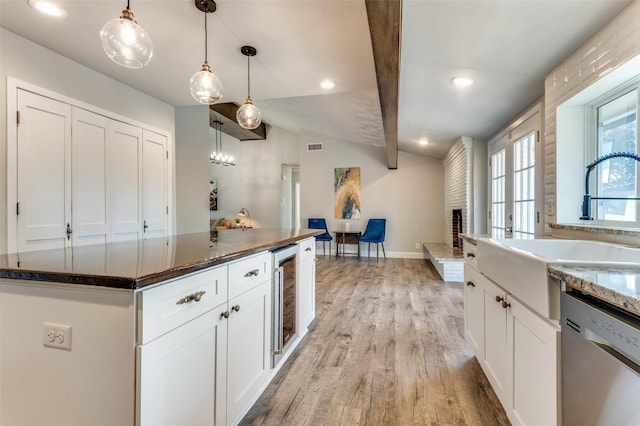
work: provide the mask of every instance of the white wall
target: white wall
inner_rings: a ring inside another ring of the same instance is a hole
[[[175,120],[176,136],[175,134],[176,146],[175,160],[176,176],[176,233],[180,234],[209,231],[209,161],[209,107],[204,105],[193,106],[176,107]]]
[[[0,253],[6,252],[7,230],[6,207],[7,193],[6,183],[7,173],[7,93],[6,78],[12,77],[57,93],[158,128],[174,134],[174,107],[168,104],[134,89],[69,59],[3,29],[0,29],[0,100],[0,143]]]
[[[251,226],[263,228],[281,228],[282,164],[299,164],[299,135],[279,128],[270,127],[267,132],[267,140],[242,141],[222,133],[223,150],[225,154],[234,155],[237,166],[226,166],[211,164],[208,169],[208,174],[199,179],[207,184],[201,196],[208,206],[209,189],[208,182],[210,177],[218,177],[218,210],[210,212],[210,219],[223,218],[232,220],[238,217],[237,212],[243,207],[249,210]],[[209,151],[213,151],[215,146],[215,131],[211,128],[208,144]]]
[[[301,226],[306,226],[308,217],[325,217],[330,231],[343,229],[344,220],[334,218],[334,169],[344,167],[361,167],[361,219],[349,221],[351,230],[364,229],[368,218],[387,218],[385,249],[389,257],[422,257],[422,248],[415,248],[416,243],[443,241],[443,209],[444,191],[442,163],[437,159],[399,151],[398,170],[388,170],[385,150],[349,143],[318,134],[306,132],[301,135],[300,146],[301,200]],[[306,152],[307,143],[323,143],[323,151]]]

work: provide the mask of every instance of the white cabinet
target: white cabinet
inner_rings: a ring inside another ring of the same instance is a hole
[[[138,411],[139,426],[167,426],[224,424],[224,420],[218,423],[215,419],[225,413],[216,404],[218,395],[224,395],[225,390],[216,386],[226,381],[217,375],[225,373],[226,343],[226,324],[221,324],[221,314],[226,311],[226,306],[215,308],[149,343],[138,347],[137,359],[139,364]]]
[[[222,266],[190,275],[138,293],[138,344],[136,352],[137,378],[137,404],[136,409],[138,426],[177,426],[185,424],[221,425],[226,423],[226,399],[227,322],[227,266]]]
[[[8,141],[8,162],[17,166],[8,169],[8,223],[9,251],[26,251],[114,241],[166,235],[169,225],[168,199],[169,195],[168,135],[152,131],[59,101],[18,88],[17,93],[19,120],[15,137]]]
[[[464,271],[465,276],[464,299],[464,327],[466,340],[471,346],[474,353],[479,360],[484,359],[484,333],[485,325],[484,294],[483,277],[474,269],[465,264]]]
[[[508,310],[501,305],[507,297],[506,292],[483,276],[485,320],[485,346],[484,369],[486,375],[493,388],[504,407],[510,405],[510,397],[506,389],[509,379],[508,363],[509,357],[507,345],[507,322]]]
[[[560,407],[558,390],[560,386],[559,364],[560,332],[558,327],[542,319],[516,300],[510,298],[507,334],[509,360],[511,364],[507,368],[511,372],[510,387],[509,392],[512,396],[511,405],[507,411],[511,422],[515,425],[555,425],[560,424]]]
[[[62,248],[69,244],[65,232],[66,226],[71,220],[71,199],[69,191],[71,184],[71,106],[57,101],[19,89],[17,94],[20,122],[17,126],[17,136],[19,143],[14,144],[16,160],[16,177],[15,186],[17,190],[15,197],[16,204],[8,203],[9,217],[15,218],[16,230],[11,227],[8,231],[10,242],[9,251],[25,251],[43,249]],[[9,185],[7,190],[10,195],[13,185]]]
[[[271,290],[269,281],[264,281],[262,284],[234,298],[229,300],[228,338],[227,379],[227,424],[235,424],[255,400],[269,378],[270,368],[271,304]]]
[[[138,296],[138,346],[137,351],[138,381],[138,426],[209,425],[235,424],[257,398],[269,379],[270,371],[271,311],[271,254],[266,252],[201,272],[140,292]]]
[[[560,387],[559,366],[559,348],[560,328],[549,320],[539,316],[477,270],[474,264],[474,256],[465,257],[465,329],[465,337],[472,348],[487,378],[503,406],[511,422],[515,425],[560,425],[560,416],[559,391]],[[474,245],[468,253],[474,253]]]
[[[297,328],[301,336],[305,334],[308,327],[315,317],[315,269],[316,255],[315,238],[310,238],[298,242],[297,265],[297,297],[298,315],[299,323]]]

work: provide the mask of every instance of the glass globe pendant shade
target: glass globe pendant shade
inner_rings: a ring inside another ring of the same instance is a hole
[[[238,123],[242,128],[249,129],[254,129],[258,127],[261,123],[261,112],[252,102],[251,98],[247,98],[246,102],[237,110],[236,117]]]
[[[111,20],[105,24],[100,32],[100,36],[103,48],[108,57],[118,64],[125,67],[137,69],[146,66],[150,61],[153,55],[153,45],[151,40],[146,32],[134,19],[134,14],[128,9],[124,9],[121,17]]]
[[[201,104],[213,104],[219,101],[223,95],[223,89],[222,84],[216,75],[212,73],[209,65],[205,62],[202,67],[202,69],[193,75],[190,80],[190,91],[193,98]]]

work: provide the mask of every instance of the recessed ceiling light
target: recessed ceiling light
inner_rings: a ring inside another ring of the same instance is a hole
[[[62,17],[66,16],[66,11],[62,8],[54,3],[42,0],[29,0],[29,5],[35,9],[45,14],[56,17]]]
[[[428,145],[429,142],[428,141],[426,138],[422,138],[418,141],[420,143],[418,144],[425,146],[423,145]]]
[[[469,77],[457,76],[453,78],[452,77],[451,83],[459,87],[467,87],[473,85],[475,82],[474,78]]]
[[[336,87],[336,83],[333,81],[327,80],[323,80],[320,85],[324,89],[332,89]]]

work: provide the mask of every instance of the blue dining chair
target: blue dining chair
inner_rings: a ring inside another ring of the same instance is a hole
[[[386,219],[369,219],[365,230],[363,235],[357,238],[359,242],[368,242],[368,257],[370,257],[370,243],[376,243],[376,263],[379,259],[378,252],[378,244],[381,244],[382,246],[384,258],[386,259],[386,255],[384,247],[385,233],[386,223]]]
[[[331,242],[333,239],[331,235],[328,230],[326,222],[324,218],[308,218],[308,229],[324,229],[326,233],[315,236],[316,241],[323,241],[323,254],[326,255],[325,242],[330,241],[330,254],[331,252]]]

